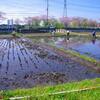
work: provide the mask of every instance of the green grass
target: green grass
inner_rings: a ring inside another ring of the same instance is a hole
[[[37,37],[48,37],[53,36],[49,33],[35,33],[31,34],[24,34],[24,37],[30,38]],[[59,33],[55,33],[54,37],[55,36],[57,37],[64,36],[67,34]]]
[[[84,60],[85,61],[87,61],[91,63],[95,64],[95,67],[100,67],[100,62],[93,58],[86,55],[83,55],[75,51],[71,50],[66,50],[62,48],[58,48],[54,45],[49,45],[55,49],[59,50],[67,54],[69,54],[73,56],[77,57]]]
[[[70,54],[80,58],[84,60],[88,61],[92,63],[95,63],[96,65],[97,62],[98,61],[94,59],[94,58],[86,56],[87,55],[83,55],[77,52],[71,50],[67,50],[61,49],[63,51]],[[99,64],[98,66],[100,66]]]
[[[89,62],[96,65],[93,67],[98,67],[99,69],[100,65],[100,62],[95,59],[91,57],[89,57],[85,55],[83,55],[77,52],[70,50],[59,49],[62,50],[64,52],[72,55],[82,59],[85,61]]]
[[[6,100],[11,97],[30,96],[31,96],[31,99],[29,100],[36,100],[34,99],[39,100],[98,100],[100,99],[99,94],[100,96],[100,88],[94,89],[84,91],[76,92],[57,94],[53,95],[52,93],[60,92],[63,91],[67,91],[81,89],[94,87],[98,87],[98,86],[100,87],[100,80],[98,77],[97,79],[89,80],[85,80],[80,82],[76,82],[70,83],[59,85],[53,86],[39,87],[28,89],[21,89],[13,90],[5,91],[1,91],[1,94],[4,98]],[[24,99],[22,100],[26,100],[28,99]],[[44,96],[41,96],[42,95]]]
[[[94,89],[96,90],[91,90],[79,92],[71,93],[62,94],[51,96],[53,95],[49,96],[43,97],[40,99],[38,100],[47,100],[48,97],[49,99],[50,100],[100,100],[100,96],[99,98],[100,93],[100,89]]]
[[[23,35],[24,34],[20,33],[14,31],[10,34],[14,37],[22,37]]]

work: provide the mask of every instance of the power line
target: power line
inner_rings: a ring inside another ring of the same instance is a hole
[[[67,0],[67,7],[69,5],[73,5],[83,7],[94,8],[92,9],[96,8],[100,8],[100,6],[92,6],[88,4],[87,6],[87,4],[77,3],[69,0],[68,2]],[[56,3],[57,1],[57,4],[63,5],[63,3],[64,2],[55,0],[53,1],[52,2],[52,3]]]
[[[67,4],[72,5],[82,7],[86,8],[99,9],[100,7],[100,6],[94,6],[82,4],[78,3],[70,2]]]
[[[60,5],[58,6],[62,6],[65,7],[60,9],[64,10],[61,12],[63,12],[63,16],[66,17],[67,17],[68,12],[71,13],[69,11],[71,10],[75,12],[76,9],[76,12],[83,12],[81,11],[88,13],[86,12],[91,13],[96,13],[94,14],[99,13],[98,9],[100,8],[99,6],[95,6],[89,5],[87,3],[87,5],[75,2],[72,1],[72,2],[65,0],[63,0],[64,2],[56,0],[45,0],[46,2],[46,6],[47,4],[46,11],[45,9],[42,13],[42,11],[36,12],[26,12],[28,11],[24,12],[24,11],[17,13],[18,12],[14,13],[6,13],[9,15],[16,15],[16,14],[20,15],[35,14],[43,14],[43,13],[47,15],[47,21],[48,23],[49,15],[49,10],[50,6],[52,8],[54,5],[55,4],[59,5],[58,4]],[[31,8],[32,10],[32,6],[28,7],[30,6],[27,6],[21,5],[20,8],[28,8],[26,9]],[[19,7],[16,5],[21,3],[18,2],[16,2],[11,5],[17,7]],[[79,8],[84,8],[80,10],[79,9]],[[53,5],[53,6],[50,4],[51,2]],[[31,4],[29,5],[33,5],[35,4]],[[71,7],[72,5],[72,9]]]
[[[18,2],[14,0],[13,0],[11,4],[9,1],[10,0],[6,0],[9,2],[5,2],[5,5],[8,5],[6,6],[8,10],[10,6],[11,8],[10,9],[14,7],[15,8],[19,8],[17,9],[24,10],[25,12],[26,8],[28,10],[33,10],[33,6],[36,5],[34,6],[38,5],[36,6],[42,6],[38,3],[35,3],[31,4],[33,3],[27,4],[23,4],[25,3]],[[46,5],[44,4],[43,3],[44,6],[43,7]],[[45,11],[45,10],[44,9],[44,11]]]
[[[70,5],[79,7],[92,9],[99,9],[100,7],[100,6],[92,6],[83,4],[72,2],[67,2],[67,6],[71,6]],[[57,4],[59,4],[59,6],[63,6],[63,2],[59,1],[58,0]],[[52,2],[52,5],[56,3],[54,0],[54,2]],[[68,9],[68,8],[67,7],[67,9]]]
[[[5,13],[7,14],[14,15],[18,14],[22,15],[27,14],[41,14],[41,12],[24,12],[26,13],[22,12],[20,13]],[[42,11],[42,13],[43,13],[43,12]]]
[[[98,14],[100,15],[100,11],[94,11],[90,9],[86,9],[86,10],[81,9],[81,10],[80,12],[79,8],[74,7],[73,10],[70,6],[69,9],[71,10],[67,12],[71,13],[69,12],[71,11],[83,13],[83,12],[88,13],[92,13],[93,15]]]
[[[67,15],[69,11],[70,13],[70,10],[78,12],[81,12],[82,11],[86,13],[94,13],[92,14],[96,13],[94,14],[98,13],[96,14],[100,13],[99,9],[100,7],[98,6],[93,6],[82,4],[71,2],[67,2],[67,9],[66,13],[67,11]],[[56,2],[59,3],[59,6],[62,6],[63,4],[61,1]],[[51,6],[53,7],[53,1]],[[82,8],[81,11],[78,9]],[[65,11],[63,11],[63,16],[64,14]],[[65,9],[65,7],[63,8]],[[54,1],[54,3],[55,3],[55,2]],[[64,5],[65,5],[66,4],[64,4]],[[71,8],[71,6],[72,6],[72,7]],[[76,10],[76,8],[77,8],[77,9]]]
[[[48,21],[49,17],[48,19],[49,15],[49,0],[47,0],[47,23],[48,25]]]

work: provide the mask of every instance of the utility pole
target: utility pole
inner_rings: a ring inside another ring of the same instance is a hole
[[[63,17],[67,17],[67,0],[64,0],[64,6],[63,13]]]
[[[49,0],[47,0],[47,26],[49,23]]]

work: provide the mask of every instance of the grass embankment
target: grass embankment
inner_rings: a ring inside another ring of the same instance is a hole
[[[51,35],[51,33],[31,33],[27,34],[29,33],[25,34],[24,35],[24,36],[29,38],[36,37],[49,37],[54,36],[52,37],[56,36],[54,37],[66,36],[68,34],[64,33],[59,33],[61,32],[57,33],[59,32],[55,33],[54,35]],[[72,36],[76,36],[80,34],[81,33],[76,33],[78,34],[71,32],[70,35]]]
[[[5,100],[10,98],[13,97],[21,97],[28,96],[32,99],[23,98],[25,99],[19,99],[22,100],[100,100],[100,79],[98,78],[96,79],[90,80],[86,80],[79,82],[70,83],[54,86],[40,87],[29,89],[20,89],[1,92],[1,95]]]
[[[50,45],[46,44],[46,47],[47,45],[50,49],[55,50],[57,51],[55,52],[59,52],[57,53],[61,54],[66,57],[71,57],[69,58],[77,62],[78,62],[83,65],[87,65],[86,66],[91,68],[97,71],[98,72],[100,72],[100,62],[93,58],[86,55],[84,55],[72,50],[66,50],[63,48],[58,48],[54,45]]]
[[[8,34],[10,35],[6,34],[8,35],[3,34],[5,35],[0,35],[0,39],[5,39],[12,38],[12,35]]]
[[[14,31],[10,34],[14,37],[15,37],[19,38],[24,36],[22,35],[24,34],[20,33]]]
[[[90,32],[70,32],[70,35],[71,37],[76,36],[80,36],[92,38],[92,33]],[[100,32],[96,32],[97,39],[98,38],[100,38]],[[66,33],[55,33],[58,34],[66,35]]]
[[[53,35],[50,33],[32,33],[34,34],[30,33],[32,34],[24,34],[24,37],[30,38],[35,37],[53,37],[51,36],[55,37],[66,36],[66,34],[60,33],[55,33],[55,35]]]
[[[66,50],[63,48],[57,48],[55,45],[51,44],[52,45],[48,44],[44,44],[46,45],[47,48],[47,45],[50,49],[54,48],[53,49],[59,52],[60,51],[64,53],[66,55],[71,55],[71,59],[72,57],[75,61],[76,60],[82,64],[90,66],[92,66],[90,67],[100,72],[100,62],[93,58],[86,55],[83,55],[75,51],[71,50]],[[89,39],[90,38],[88,35],[87,38],[84,39]],[[32,39],[33,39],[34,38],[30,36],[29,38]],[[77,57],[76,58],[76,59],[73,58]],[[59,32],[58,34],[60,34]],[[84,63],[83,61],[84,59]],[[83,36],[82,35],[82,37],[83,37]],[[38,37],[37,36],[37,38],[38,38]],[[32,40],[32,41],[33,41],[34,40]],[[86,62],[86,63],[85,64],[85,62]]]
[[[58,32],[60,33],[55,33],[55,35],[51,35],[50,33],[35,33],[31,34],[33,33],[29,34],[24,34],[24,37],[31,38],[36,37],[34,38],[45,37],[64,37],[68,35],[66,33],[62,33]],[[93,38],[91,34],[92,33],[86,32],[70,32],[70,38],[73,37],[83,37],[91,39]],[[97,39],[100,39],[100,33],[97,33],[96,37],[97,35]]]
[[[59,49],[66,53],[68,53],[72,55],[80,58],[89,62],[96,64],[96,66],[100,67],[100,65],[99,61],[98,61],[91,57],[89,57],[85,55],[83,55],[77,52],[70,50]]]
[[[23,37],[23,34],[21,33],[13,32],[9,34],[0,34],[0,39],[7,39],[14,38],[18,38]]]
[[[51,35],[51,33],[29,33],[25,34],[17,33],[16,35],[19,37],[23,35],[23,36],[31,38],[29,37],[49,37],[54,35]],[[91,34],[90,32],[70,32],[70,36],[73,36],[71,37],[76,36],[87,36],[85,37],[89,36],[90,38]],[[66,32],[61,32],[63,33],[59,32],[56,32],[54,36],[56,37],[62,36],[66,36],[67,35]],[[6,37],[7,36],[8,37],[12,35],[10,34],[4,33],[6,34],[2,33],[4,34],[0,34],[0,37]],[[98,32],[96,33],[97,37],[100,37],[100,32]]]
[[[93,38],[91,32],[71,32],[70,35],[72,37],[76,36],[80,36],[88,38]],[[100,32],[96,32],[96,35],[97,39],[100,39]]]

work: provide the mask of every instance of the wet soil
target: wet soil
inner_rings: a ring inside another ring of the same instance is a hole
[[[64,83],[68,82],[79,81],[81,80],[95,78],[100,77],[100,73],[97,73],[90,69],[86,66],[80,65],[82,64],[77,63],[71,59],[60,55],[59,53],[54,52],[51,50],[42,46],[43,44],[42,45],[35,42],[33,44],[30,40],[26,39],[0,39],[0,90],[14,89],[21,88],[29,88],[40,85],[52,85]]]

